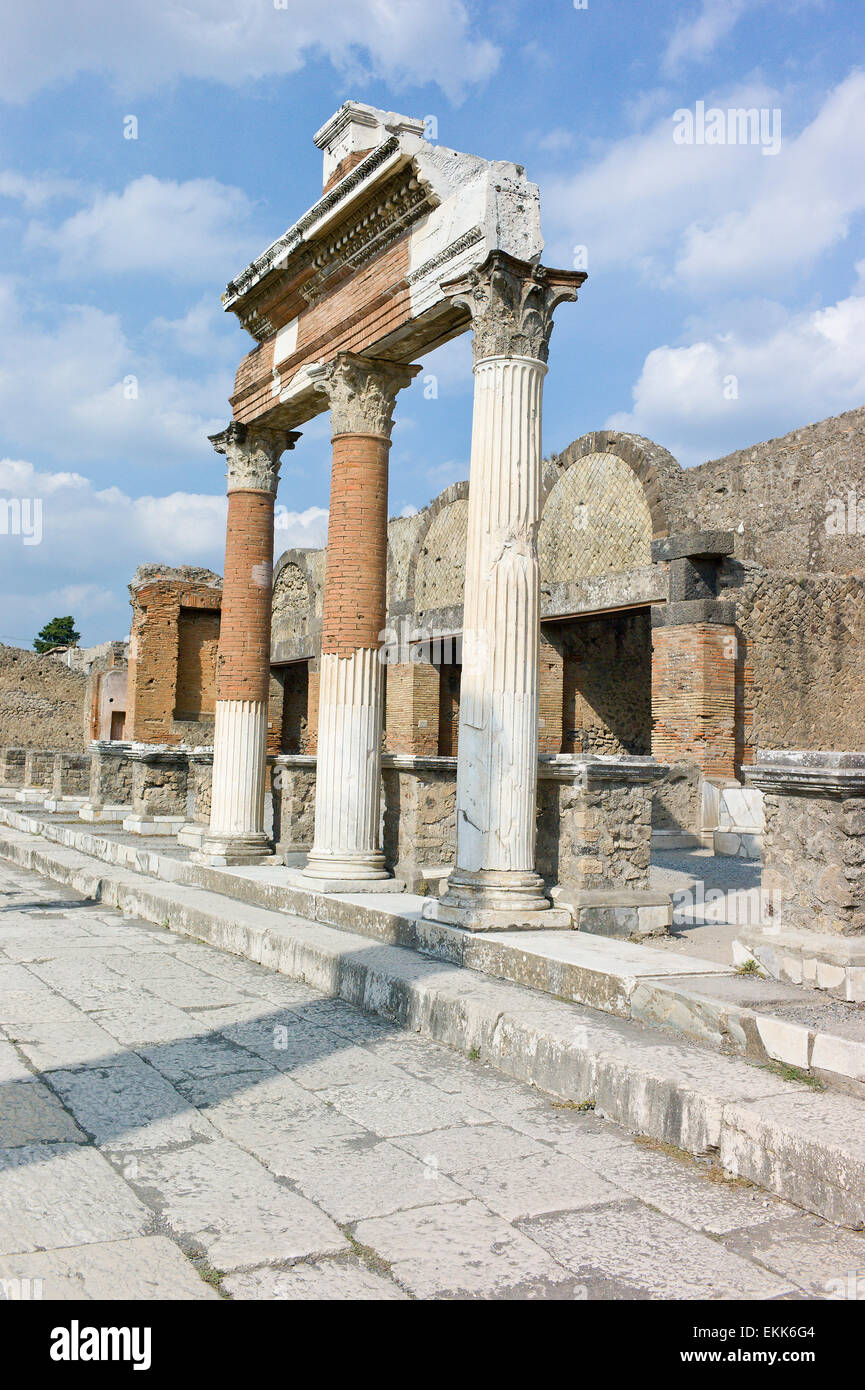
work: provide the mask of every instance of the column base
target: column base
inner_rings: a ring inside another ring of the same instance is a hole
[[[224,867],[250,865],[276,861],[271,840],[262,832],[246,835],[214,835],[207,832],[199,849],[193,851],[190,857],[193,862],[212,867]]]
[[[129,805],[111,804],[103,804],[86,801],[78,810],[78,815],[81,820],[92,823],[112,823],[121,822],[132,814],[132,809]]]
[[[201,848],[209,833],[209,826],[203,823],[191,822],[184,822],[177,832],[177,843],[181,846],[196,850]]]
[[[545,895],[543,879],[532,871],[476,871],[454,870],[448,880],[447,891],[440,899],[423,904],[422,917],[475,931],[536,930],[571,930],[573,925],[571,912],[566,908],[553,907]]]
[[[76,815],[85,802],[84,796],[64,796],[58,797],[47,797],[43,803],[44,809],[52,813],[67,813],[71,815]]]
[[[183,816],[161,815],[148,816],[137,814],[127,815],[122,822],[122,829],[127,833],[148,837],[164,837],[175,836],[184,823]]]
[[[313,849],[308,856],[306,863],[298,876],[299,885],[323,892],[343,893],[404,891],[406,885],[400,880],[394,879],[386,867],[382,853],[344,854],[332,854],[316,853]]]

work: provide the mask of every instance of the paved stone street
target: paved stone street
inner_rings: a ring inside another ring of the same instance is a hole
[[[635,1139],[597,1116],[568,1108],[465,1058],[253,964],[100,907],[32,874],[0,863],[0,1280],[0,1296],[18,1296],[23,1286],[45,1298],[256,1298],[271,1299],[540,1298],[699,1299],[828,1297],[865,1269],[865,1237],[829,1226],[753,1188],[723,1180],[713,1167]]]

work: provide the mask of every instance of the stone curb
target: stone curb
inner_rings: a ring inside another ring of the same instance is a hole
[[[618,1019],[395,946],[373,944],[364,936],[271,912],[234,901],[228,909],[224,896],[109,866],[98,872],[89,856],[12,829],[0,836],[0,854],[11,862],[54,879],[115,908],[253,960],[457,1050],[475,1054],[508,1075],[575,1104],[586,1104],[635,1132],[695,1153],[718,1152],[726,1169],[830,1220],[858,1228],[865,1224],[865,1116],[858,1101],[839,1095],[810,1093],[738,1058],[717,1056],[691,1043],[675,1043],[628,1020]]]
[[[371,895],[337,896],[271,883],[222,869],[196,865],[151,849],[104,838],[93,831],[42,821],[25,812],[0,806],[0,822],[122,869],[217,894],[262,909],[296,916],[391,945],[406,947],[454,965],[640,1023],[715,1050],[762,1064],[782,1063],[813,1074],[833,1088],[865,1099],[865,1043],[794,1023],[730,997],[727,988],[711,994],[711,978],[732,982],[745,996],[755,986],[738,978],[732,969],[691,958],[678,978],[664,974],[671,958],[658,956],[653,948],[587,933],[558,933],[582,959],[568,960],[533,950],[515,934],[471,934],[396,908],[370,902]]]

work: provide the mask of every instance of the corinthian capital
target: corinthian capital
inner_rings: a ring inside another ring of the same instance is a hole
[[[442,290],[455,304],[465,306],[471,314],[473,327],[473,351],[475,363],[494,356],[524,356],[546,362],[555,308],[562,302],[576,300],[578,288],[586,278],[586,273],[547,269],[535,261],[525,262],[500,251],[493,251],[483,264],[459,279],[442,284]]]
[[[327,364],[308,370],[317,390],[327,394],[330,404],[333,435],[351,434],[374,435],[390,438],[396,394],[409,384],[421,369],[420,365],[403,365],[342,351]]]
[[[233,421],[225,430],[209,438],[215,450],[227,458],[227,491],[254,490],[276,494],[281,456],[285,450],[292,449],[300,436],[299,432],[261,425],[248,425]]]

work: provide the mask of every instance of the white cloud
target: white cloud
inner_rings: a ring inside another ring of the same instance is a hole
[[[284,504],[277,502],[275,513],[274,553],[277,558],[284,550],[299,548],[322,548],[326,544],[327,534],[328,511],[318,506],[311,506],[300,512],[288,509]]]
[[[762,334],[738,330],[711,334],[683,346],[661,346],[648,353],[634,391],[633,410],[611,416],[605,426],[642,434],[661,442],[686,466],[818,419],[859,406],[865,401],[865,296],[853,295],[827,308],[800,314],[786,314],[776,306],[754,306],[751,323],[774,319],[771,330]]]
[[[202,564],[221,571],[224,556],[226,496],[177,492],[164,496],[131,497],[119,487],[97,488],[81,473],[38,470],[28,460],[0,459],[0,491],[6,497],[41,501],[41,538],[39,544],[26,544],[13,527],[4,525],[0,538],[0,592],[16,595],[5,611],[4,625],[13,625],[9,636],[20,639],[19,629],[40,624],[58,613],[72,612],[81,625],[85,641],[122,636],[129,626],[127,585],[138,562]]]
[[[0,54],[0,92],[6,100],[24,101],[50,83],[89,71],[109,74],[126,96],[146,92],[180,78],[203,78],[241,87],[256,79],[291,74],[309,58],[326,56],[343,75],[359,79],[384,78],[396,86],[433,81],[454,100],[462,97],[468,84],[484,80],[497,68],[499,52],[493,43],[474,33],[466,4],[454,0],[321,0],[313,6],[305,0],[150,0],[146,3],[118,4],[116,0],[85,0],[58,5],[55,0],[2,0],[3,44]]]
[[[50,251],[59,272],[80,275],[94,274],[151,273],[183,280],[226,282],[233,266],[247,263],[259,248],[261,238],[253,226],[253,204],[242,190],[211,179],[193,179],[181,183],[147,174],[131,182],[119,193],[98,192],[89,203],[57,226],[33,222],[26,235],[30,246]]]
[[[703,0],[696,14],[679,20],[669,41],[663,60],[664,69],[671,72],[678,71],[687,61],[702,61],[712,54],[720,42],[732,32],[746,8],[746,0]]]
[[[0,496],[41,501],[41,540],[26,544],[3,508],[0,514],[0,609],[4,592],[16,595],[4,609],[3,624],[15,628],[0,640],[19,639],[35,622],[35,629],[54,614],[72,612],[89,642],[123,635],[129,623],[127,586],[139,563],[198,564],[223,572],[227,499],[223,492],[211,494],[183,492],[133,497],[119,487],[97,488],[81,473],[39,470],[27,460],[4,458],[0,460]],[[274,556],[289,548],[322,546],[326,539],[328,511],[314,505],[300,512],[277,503]],[[31,524],[35,516],[31,506],[26,517]]]
[[[39,306],[25,300],[12,279],[0,280],[0,416],[6,441],[16,448],[38,451],[71,461],[99,459],[120,460],[123,465],[174,463],[212,457],[206,435],[224,427],[231,410],[226,401],[233,389],[233,361],[214,351],[215,364],[188,376],[173,376],[163,365],[159,331],[153,330],[148,351],[129,342],[117,316],[88,305]]]
[[[783,143],[779,155],[766,159],[756,145],[674,145],[672,112],[646,132],[617,142],[599,161],[573,176],[547,179],[542,190],[546,222],[555,231],[549,255],[567,265],[575,243],[588,246],[590,272],[618,264],[635,269],[656,284],[701,294],[748,284],[778,283],[794,269],[808,269],[824,252],[849,234],[853,218],[865,210],[865,126],[860,118],[865,100],[865,73],[853,72],[829,94],[813,120],[795,138],[783,130],[788,108],[775,92],[755,87],[706,98],[707,107],[781,107]]]
[[[57,178],[49,175],[26,175],[13,171],[0,171],[0,197],[5,197],[19,202],[27,208],[37,208],[56,199],[80,196],[81,185],[75,180]]]

